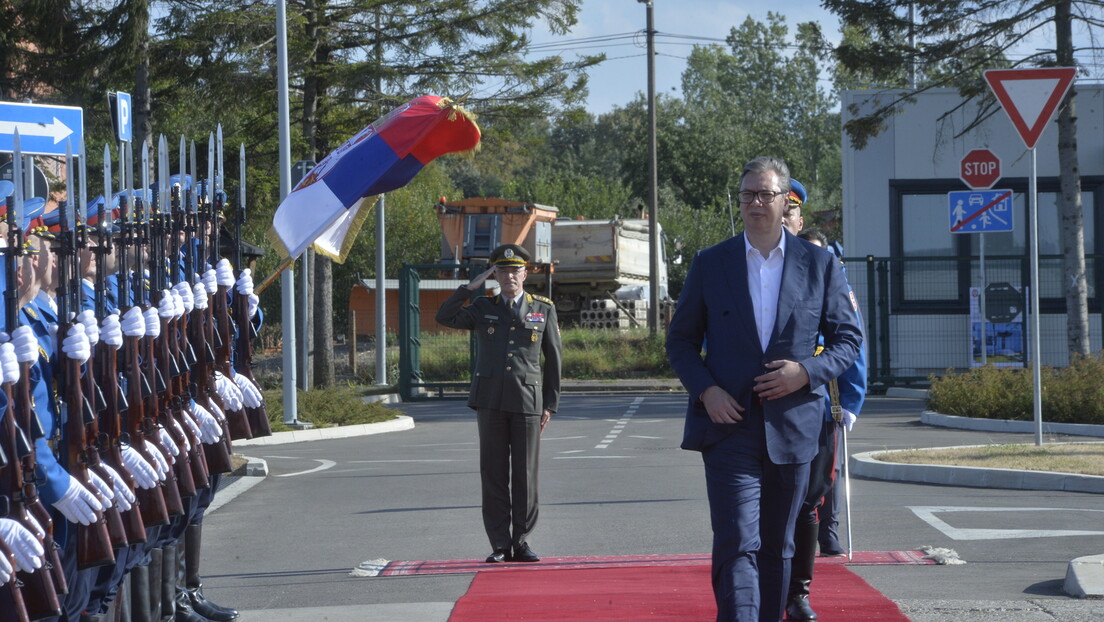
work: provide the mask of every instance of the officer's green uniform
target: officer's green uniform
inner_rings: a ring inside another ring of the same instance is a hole
[[[473,330],[477,338],[476,368],[467,405],[476,410],[479,430],[484,523],[492,548],[497,551],[515,549],[524,544],[535,526],[538,514],[537,473],[539,454],[540,418],[543,409],[556,412],[560,388],[561,342],[554,304],[547,298],[526,293],[520,296],[520,307],[516,315],[503,296],[482,296],[464,308],[472,292],[463,285],[439,308],[436,318],[439,323],[452,327]],[[524,265],[528,257],[522,248],[507,244],[492,253],[491,260],[499,259],[496,265]],[[507,247],[521,259],[509,263],[501,256]]]

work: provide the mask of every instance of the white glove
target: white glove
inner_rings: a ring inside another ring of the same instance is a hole
[[[110,478],[115,502],[121,511],[128,511],[135,501],[134,495],[120,473],[106,463],[101,463],[101,468]]]
[[[19,380],[20,374],[20,370],[14,347],[10,342],[0,344],[0,383],[7,384],[14,384]]]
[[[144,312],[145,326],[145,335],[156,339],[160,334],[160,323],[158,309],[151,307]]]
[[[158,425],[158,434],[157,438],[161,445],[170,454],[170,458],[173,463],[175,462],[174,458],[180,455],[180,449],[168,433],[162,426]]]
[[[140,337],[144,335],[146,331],[146,322],[141,309],[137,306],[132,306],[124,315],[122,319],[121,326],[122,333],[128,337]]]
[[[254,294],[254,284],[251,275],[251,271],[248,267],[241,271],[239,278],[235,284],[235,288],[238,294],[249,296]]]
[[[88,474],[91,481],[96,490],[98,490],[103,500],[106,504],[104,509],[111,507],[115,495],[110,485],[95,472],[89,469]]]
[[[122,346],[123,335],[118,315],[116,314],[111,314],[103,319],[102,325],[100,331],[101,340],[105,343],[117,349]]]
[[[847,432],[851,431],[853,426],[857,419],[857,416],[853,413],[846,409],[842,409],[842,420],[841,422]]]
[[[203,444],[212,444],[218,442],[222,436],[222,429],[220,424],[210,412],[202,406],[192,400],[189,411],[192,416],[198,423],[198,436]]]
[[[170,293],[173,300],[174,306],[174,317],[178,318],[184,315],[189,309],[186,308],[184,301],[180,293],[172,289]]]
[[[44,550],[41,544],[34,534],[12,518],[0,518],[0,540],[4,541],[13,552],[17,570],[25,572],[31,572],[43,566],[44,560]],[[8,564],[7,572],[10,576],[11,568]],[[0,581],[1,585],[6,581]]]
[[[61,498],[53,504],[70,522],[91,525],[97,518],[96,512],[103,510],[103,507],[91,492],[83,485],[70,475],[68,488]]]
[[[170,290],[162,290],[162,294],[158,306],[157,314],[161,318],[172,319],[176,314],[176,307],[174,299],[171,294]]]
[[[180,417],[183,422],[183,427],[187,427],[191,432],[192,436],[189,438],[194,438],[197,442],[202,443],[201,432],[195,420],[186,412]],[[186,439],[190,437],[185,436]]]
[[[208,296],[206,286],[202,283],[196,283],[193,290],[194,308],[202,310],[206,309],[208,305]]]
[[[249,294],[247,298],[247,307],[248,317],[251,321],[256,314],[259,306],[259,297],[255,294]]]
[[[13,572],[13,568],[6,554],[2,556],[0,556],[0,585],[4,585],[11,579]]]
[[[248,378],[241,374],[235,374],[233,378],[242,395],[242,400],[245,406],[251,408],[259,408],[263,402],[263,397],[257,386]]]
[[[173,285],[173,291],[179,295],[184,305],[185,312],[190,313],[194,307],[194,296],[190,285],[186,282],[181,282]]]
[[[167,477],[169,470],[169,464],[161,450],[149,440],[145,439],[148,454],[150,454],[154,461],[153,466],[156,470],[158,481],[164,481]]]
[[[100,338],[99,326],[94,314],[91,310],[85,310],[77,315],[76,320],[84,326],[85,332],[92,347],[97,344]]]
[[[129,445],[122,445],[121,449],[124,468],[134,477],[137,486],[144,489],[149,489],[155,487],[159,478],[157,469],[143,458],[139,452]]]
[[[74,323],[70,328],[68,334],[63,342],[62,347],[63,351],[69,359],[76,360],[82,362],[87,361],[91,356],[91,347],[83,325],[80,323]]]
[[[19,363],[33,363],[37,362],[39,355],[39,343],[32,329],[28,326],[24,325],[15,329],[12,334],[12,343],[15,349],[16,356]]]
[[[225,406],[228,411],[236,411],[241,409],[243,404],[243,397],[239,388],[221,373],[216,371],[214,375],[216,391],[222,400]]]
[[[218,283],[215,270],[213,269],[208,269],[203,275],[202,282],[209,295],[214,293],[217,291]]]
[[[217,284],[218,286],[230,288],[234,286],[235,282],[232,266],[226,258],[221,258],[215,267]]]

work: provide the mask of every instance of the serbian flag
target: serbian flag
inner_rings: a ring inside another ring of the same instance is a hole
[[[479,143],[480,131],[472,115],[447,98],[434,96],[420,96],[393,110],[358,133],[316,165],[279,205],[268,234],[272,243],[284,258],[295,259],[312,244],[316,251],[337,261],[342,262],[378,195],[405,186],[429,162],[443,154],[474,150]]]

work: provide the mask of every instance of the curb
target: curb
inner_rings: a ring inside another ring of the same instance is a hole
[[[1077,558],[1069,562],[1063,588],[1066,593],[1077,598],[1104,598],[1104,554]]]
[[[1045,472],[1024,470],[896,463],[877,460],[875,456],[883,456],[910,450],[882,450],[852,454],[848,467],[852,475],[878,480],[910,482],[941,485],[1026,490],[1052,490],[1104,494],[1104,477],[1056,472]],[[983,447],[987,445],[973,445],[957,447]],[[946,447],[926,449],[950,449]]]
[[[217,491],[211,503],[206,510],[205,514],[211,514],[240,495],[263,481],[268,474],[268,466],[266,461],[260,458],[246,457],[247,461],[245,469],[245,476],[239,477],[233,482]]]
[[[899,387],[889,387],[885,392],[886,397],[903,398],[912,398],[927,399],[930,395],[929,389],[919,389]]]
[[[921,423],[932,426],[977,431],[1017,433],[1034,433],[1036,428],[1033,421],[989,419],[966,417],[942,414],[932,411],[926,410],[921,412]],[[1104,425],[1084,424],[1054,423],[1042,422],[1042,430],[1043,434],[1055,434],[1097,437],[1104,437]]]
[[[245,447],[275,445],[290,443],[346,438],[414,429],[414,421],[412,417],[405,415],[399,415],[395,419],[378,423],[297,430],[273,433],[271,436],[233,441],[233,447]]]

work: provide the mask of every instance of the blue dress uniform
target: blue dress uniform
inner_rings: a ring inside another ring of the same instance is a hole
[[[516,311],[502,295],[480,297],[464,307],[473,292],[462,285],[441,306],[435,319],[443,325],[474,331],[477,344],[475,371],[467,405],[476,410],[479,434],[483,522],[494,553],[487,561],[504,561],[513,555],[518,561],[537,561],[526,543],[538,519],[538,477],[540,418],[543,411],[556,412],[560,390],[561,342],[555,307],[550,299],[522,292]],[[504,245],[492,251],[491,262],[497,266],[526,266],[529,254],[517,245]]]

